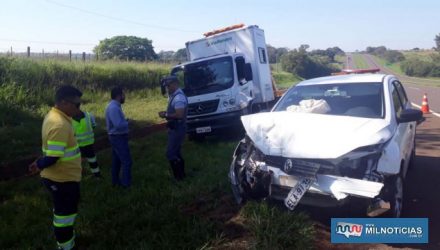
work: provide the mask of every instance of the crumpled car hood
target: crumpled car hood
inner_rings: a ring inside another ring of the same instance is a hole
[[[360,118],[358,117],[327,115],[308,113],[299,113],[283,111],[281,112],[271,112],[242,116],[241,119],[247,134],[254,143],[257,148],[267,155],[281,156],[285,157],[296,158],[335,159],[359,147],[377,144],[387,141],[391,136],[391,132],[387,122],[383,119]]]

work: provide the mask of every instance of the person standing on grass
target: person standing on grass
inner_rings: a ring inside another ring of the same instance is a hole
[[[162,80],[161,85],[167,89],[168,97],[169,98],[168,103],[167,111],[163,111],[159,112],[159,117],[167,119],[168,133],[168,139],[166,155],[175,178],[178,181],[182,180],[186,177],[185,172],[185,165],[184,160],[181,154],[181,146],[185,138],[186,130],[186,124],[188,100],[183,91],[179,87],[179,82],[177,76],[168,76]]]
[[[41,171],[42,181],[52,196],[53,206],[53,224],[55,236],[58,244],[58,249],[72,249],[75,245],[74,221],[77,215],[80,195],[80,184],[82,167],[79,147],[76,140],[72,126],[72,117],[79,114],[82,94],[79,90],[71,86],[62,86],[56,91],[55,100],[55,105],[45,117],[42,127],[42,144],[43,156],[32,163],[29,167],[29,171],[33,174]]]
[[[111,100],[106,109],[105,114],[107,130],[112,149],[112,184],[115,186],[120,186],[127,188],[131,186],[131,173],[132,161],[128,141],[128,134],[129,130],[128,125],[128,121],[125,117],[123,112],[121,106],[125,101],[125,95],[121,87],[116,87],[111,90]],[[121,167],[122,169],[122,178],[120,178]]]
[[[94,177],[98,178],[102,178],[96,156],[94,148],[94,134],[93,130],[96,126],[96,124],[94,116],[88,112],[81,111],[79,115],[73,117],[73,125],[75,136],[77,140],[80,150],[82,157],[86,157],[92,173],[93,173]]]

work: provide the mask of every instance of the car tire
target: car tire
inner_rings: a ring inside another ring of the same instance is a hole
[[[409,161],[408,170],[411,169],[413,169],[415,163],[416,151],[416,140],[414,136],[413,148],[411,152],[411,155]]]
[[[390,210],[387,211],[384,215],[384,217],[398,218],[401,216],[403,208],[403,197],[404,179],[401,172],[399,174],[388,177],[385,183],[385,193],[384,200],[390,202]]]

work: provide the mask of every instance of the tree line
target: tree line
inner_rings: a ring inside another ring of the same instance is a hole
[[[270,64],[280,63],[283,70],[294,74],[304,78],[309,78],[327,75],[331,73],[340,70],[335,59],[336,55],[344,55],[345,53],[338,47],[334,47],[323,50],[313,50],[308,52],[309,45],[302,45],[297,49],[290,50],[284,47],[277,48],[267,44],[268,59]],[[155,52],[152,44],[152,40],[133,36],[116,36],[101,41],[94,49],[94,53],[97,54],[99,59],[106,60],[149,61],[158,60],[164,62],[177,63],[187,61],[186,49],[184,48],[174,51],[161,51],[158,53]]]
[[[412,57],[406,58],[401,52],[394,50],[388,50],[385,46],[371,47],[367,47],[366,50],[367,53],[375,55],[384,59],[389,63],[400,63],[400,67],[403,72],[408,76],[429,77],[440,77],[440,33],[434,37],[435,47],[432,48],[438,53],[431,54],[429,57],[424,58],[416,57]],[[414,48],[413,51],[419,51],[419,48]]]

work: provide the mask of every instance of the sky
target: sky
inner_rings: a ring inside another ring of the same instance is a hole
[[[336,46],[348,52],[365,50],[367,46],[384,46],[388,48],[401,50],[414,48],[429,49],[435,46],[434,39],[435,35],[440,34],[440,0],[372,0],[368,1],[344,0],[194,0],[107,0],[0,0],[0,52],[5,52],[11,49],[15,52],[24,52],[29,45],[32,52],[54,52],[67,53],[70,49],[74,53],[86,52],[90,53],[100,40],[119,35],[130,35],[151,39],[156,52],[171,50],[175,51],[185,46],[185,42],[202,38],[205,32],[239,23],[250,25],[257,25],[265,31],[266,42],[276,47],[298,48],[302,44],[309,44],[311,49],[323,49]]]

